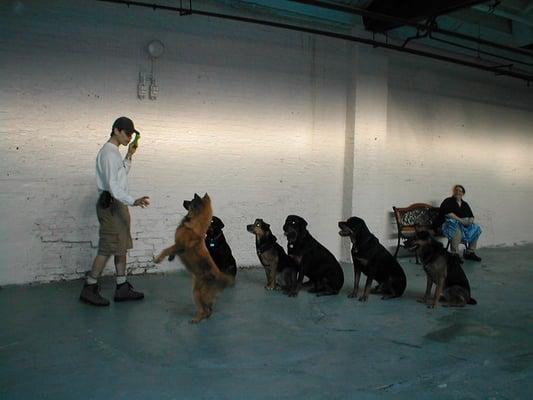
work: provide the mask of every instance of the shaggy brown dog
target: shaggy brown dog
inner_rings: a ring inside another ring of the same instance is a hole
[[[193,285],[192,283],[193,298],[197,306],[197,311],[190,323],[197,323],[211,315],[213,306],[217,295],[222,292],[224,288],[233,285],[235,280],[233,276],[221,272],[210,255],[205,243],[205,237],[213,215],[210,198],[207,193],[202,198],[196,194],[191,201],[184,201],[184,205],[188,212],[176,229],[175,238],[175,244],[163,250],[155,260],[157,264],[169,256],[174,254],[178,255],[187,269],[192,275]]]

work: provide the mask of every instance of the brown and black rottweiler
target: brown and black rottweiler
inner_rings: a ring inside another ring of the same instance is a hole
[[[205,237],[213,216],[211,201],[207,193],[202,197],[196,195],[189,203],[184,205],[188,212],[176,229],[175,238],[175,244],[163,250],[154,261],[159,264],[165,258],[173,254],[178,255],[192,276],[193,284],[193,298],[197,307],[197,311],[191,322],[197,323],[211,315],[216,296],[225,288],[234,284],[235,278],[229,274],[222,273],[210,255],[205,244]]]
[[[417,251],[422,263],[427,279],[426,291],[421,301],[429,306],[429,308],[434,308],[438,306],[439,301],[443,301],[443,305],[450,306],[464,307],[467,304],[477,304],[477,301],[471,297],[471,292],[469,282],[461,266],[462,262],[459,255],[450,253],[444,248],[443,244],[438,241],[427,231],[417,231],[415,236],[406,241],[405,246],[413,251]],[[431,290],[434,283],[435,285],[435,292],[432,300],[430,303]]]
[[[350,237],[352,244],[351,252],[354,269],[354,288],[352,292],[348,297],[352,298],[356,298],[358,293],[360,276],[362,271],[367,277],[365,288],[363,294],[359,297],[359,301],[367,301],[371,289],[372,281],[376,280],[379,284],[372,292],[382,294],[382,299],[387,299],[399,297],[404,293],[406,286],[406,277],[402,268],[396,260],[385,248],[373,234],[368,229],[363,219],[356,217],[352,217],[345,221],[341,221],[337,224],[340,228],[339,235],[345,237]]]
[[[307,291],[314,293],[318,296],[338,294],[344,283],[344,276],[342,268],[333,254],[315,239],[311,235],[307,229],[307,223],[302,217],[295,215],[289,215],[286,220],[283,226],[283,230],[288,240],[288,255],[295,260],[299,268],[298,279],[298,290],[301,286],[303,281],[304,275],[309,278],[309,283],[313,286]]]
[[[267,281],[265,288],[272,291],[278,287],[278,275],[280,276],[281,288],[284,293],[292,297],[297,295],[297,279],[298,267],[294,261],[287,255],[282,246],[277,243],[277,239],[271,231],[270,225],[261,219],[256,219],[254,223],[246,226],[247,231],[255,235],[256,251],[259,259],[265,270]]]

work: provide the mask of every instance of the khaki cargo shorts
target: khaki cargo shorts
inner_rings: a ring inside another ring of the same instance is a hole
[[[130,214],[127,206],[117,200],[113,200],[110,206],[104,209],[97,202],[97,216],[100,224],[99,233],[98,255],[106,256],[117,255],[126,255],[128,249],[132,249],[132,240],[130,232]]]

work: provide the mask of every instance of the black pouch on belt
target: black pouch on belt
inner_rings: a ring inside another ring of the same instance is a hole
[[[112,197],[110,192],[108,191],[103,191],[100,195],[99,200],[99,204],[101,208],[106,209],[110,206],[113,200],[113,197]]]

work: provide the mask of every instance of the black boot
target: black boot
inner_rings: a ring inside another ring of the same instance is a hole
[[[97,306],[109,306],[110,302],[106,299],[100,295],[100,290],[98,284],[85,284],[81,292],[80,296],[80,300],[86,303]]]
[[[134,300],[140,300],[144,298],[144,294],[140,292],[134,291],[132,285],[128,282],[126,282],[116,286],[116,289],[114,297],[114,301],[117,302],[127,301]]]
[[[472,251],[468,251],[470,252],[465,251],[463,255],[463,258],[467,260],[471,260],[473,261],[480,262],[482,259],[478,256]]]

